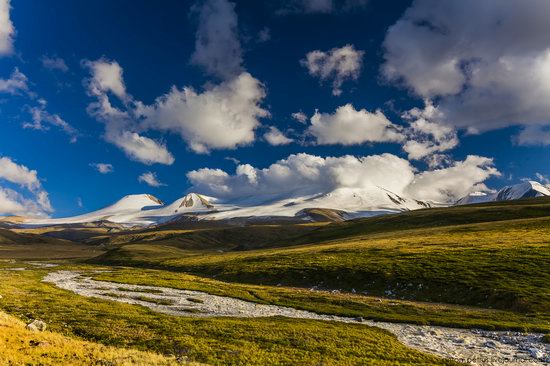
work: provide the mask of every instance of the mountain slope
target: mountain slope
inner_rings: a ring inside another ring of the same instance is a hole
[[[532,181],[527,181],[522,183],[510,186],[507,186],[495,193],[475,192],[457,201],[456,204],[459,205],[489,202],[514,200],[528,198],[550,196],[550,190],[538,182]]]
[[[72,225],[78,224],[111,226],[119,225],[113,229],[154,226],[176,222],[185,225],[195,225],[200,222],[211,224],[214,220],[223,225],[242,225],[254,223],[296,223],[322,221],[343,221],[358,218],[403,212],[445,205],[422,201],[400,195],[378,186],[360,189],[340,188],[327,192],[289,197],[264,196],[225,201],[195,193],[190,193],[168,205],[153,196],[146,194],[126,196],[111,206],[86,214],[73,217],[54,219],[30,219],[25,221],[23,225],[32,226]],[[531,181],[506,187],[495,193],[474,193],[459,200],[456,205],[521,199],[545,196],[550,196],[550,191],[539,183]]]
[[[329,192],[281,199],[272,197],[251,197],[246,200],[223,202],[215,198],[195,193],[190,193],[167,206],[153,196],[145,194],[126,196],[111,206],[86,214],[73,217],[54,219],[30,219],[25,221],[25,225],[36,225],[43,226],[94,223],[98,225],[108,223],[120,224],[127,227],[165,224],[174,221],[190,221],[211,220],[236,223],[261,222],[282,220],[286,222],[331,221],[339,221],[359,217],[365,217],[430,207],[429,203],[403,197],[380,187],[374,186],[368,189],[354,189],[342,188]]]

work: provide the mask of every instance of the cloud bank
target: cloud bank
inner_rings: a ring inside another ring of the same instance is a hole
[[[340,157],[322,157],[301,153],[280,160],[266,168],[260,169],[247,164],[238,165],[234,174],[230,174],[222,170],[205,168],[188,172],[187,177],[192,186],[191,190],[229,200],[234,200],[265,196],[283,198],[287,198],[310,194],[326,193],[342,187],[364,189],[379,186],[398,194],[417,199],[441,202],[453,202],[472,192],[488,189],[483,182],[493,176],[499,175],[498,170],[494,167],[492,159],[478,156],[469,156],[463,161],[454,162],[447,168],[419,172],[406,160],[391,154],[386,154],[357,157],[348,155]]]
[[[381,70],[387,80],[404,86],[420,97],[435,100],[443,123],[473,133],[517,125],[530,129],[550,125],[550,66],[550,23],[547,18],[550,13],[550,2],[543,0],[526,0],[519,3],[513,0],[489,0],[483,1],[469,0],[455,1],[417,0],[388,31],[384,43],[384,63]],[[517,141],[533,142],[537,138],[528,132],[530,138]]]

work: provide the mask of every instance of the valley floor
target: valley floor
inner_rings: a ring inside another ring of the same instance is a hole
[[[396,336],[399,341],[409,347],[447,359],[480,364],[486,363],[516,365],[543,365],[545,360],[550,359],[550,345],[542,342],[543,334],[529,334],[514,332],[497,332],[381,322],[365,320],[361,317],[355,318],[318,314],[308,311],[273,305],[259,304],[229,297],[224,297],[196,291],[182,290],[166,287],[134,285],[94,280],[75,271],[56,271],[48,274],[42,281],[54,284],[58,287],[83,296],[103,299],[144,306],[160,313],[178,316],[205,317],[239,317],[250,318],[279,316],[288,318],[307,319],[349,323],[358,323],[387,330]]]
[[[138,231],[114,232],[57,228],[50,233],[0,231],[0,281],[0,310],[28,323],[36,318],[46,322],[49,329],[69,342],[92,342],[91,347],[110,347],[117,352],[145,352],[168,364],[251,365],[539,365],[550,362],[550,200],[527,201],[424,210],[322,226],[274,225],[188,229],[172,226]],[[7,364],[25,364],[21,354],[38,343],[24,338],[20,348],[14,348],[9,337],[0,339],[12,352]],[[59,260],[63,247],[71,248],[71,242],[50,237],[64,235],[83,241],[67,252],[71,259]],[[40,354],[42,364],[55,364],[55,350]],[[115,360],[107,365],[140,364],[133,361]],[[26,364],[40,364],[34,358]]]

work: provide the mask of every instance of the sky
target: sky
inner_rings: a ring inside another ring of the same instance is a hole
[[[260,195],[290,197],[306,190],[325,192],[341,187],[364,188],[377,185],[413,198],[450,203],[474,191],[489,191],[530,179],[550,184],[550,2],[543,0],[384,1],[380,0],[145,1],[0,0],[0,214],[63,217],[102,208],[128,194],[149,193],[168,203],[193,190],[228,200]]]

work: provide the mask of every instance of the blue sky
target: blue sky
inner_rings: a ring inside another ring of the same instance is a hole
[[[100,208],[127,194],[149,192],[168,202],[180,197],[193,186],[224,195],[235,183],[226,176],[221,184],[217,168],[235,176],[236,160],[257,172],[293,154],[304,153],[320,157],[369,156],[389,153],[408,161],[418,179],[424,172],[444,171],[421,180],[449,199],[482,188],[498,188],[528,178],[543,180],[550,176],[550,108],[548,104],[550,77],[550,28],[544,20],[550,13],[547,3],[539,1],[489,1],[476,11],[477,1],[459,1],[437,6],[431,1],[400,1],[322,0],[237,1],[219,0],[193,1],[68,1],[0,0],[0,39],[0,158],[0,189],[4,189],[4,215],[43,211],[58,218]],[[127,137],[146,139],[155,146],[138,156],[132,154]],[[493,160],[472,163],[477,168],[463,173],[461,166],[469,154]],[[121,119],[94,104],[104,100],[126,116]],[[161,96],[176,98],[177,106],[154,102]],[[112,171],[102,174],[96,164],[112,164]],[[264,136],[273,127],[286,137]],[[307,119],[301,123],[291,115],[302,111]],[[193,97],[184,96],[184,87],[192,88]],[[45,193],[50,205],[39,204]],[[388,175],[389,181],[405,178]],[[530,29],[515,33],[526,24]],[[161,186],[154,186],[153,173]],[[261,179],[276,179],[266,173]],[[455,183],[440,183],[455,178]]]

